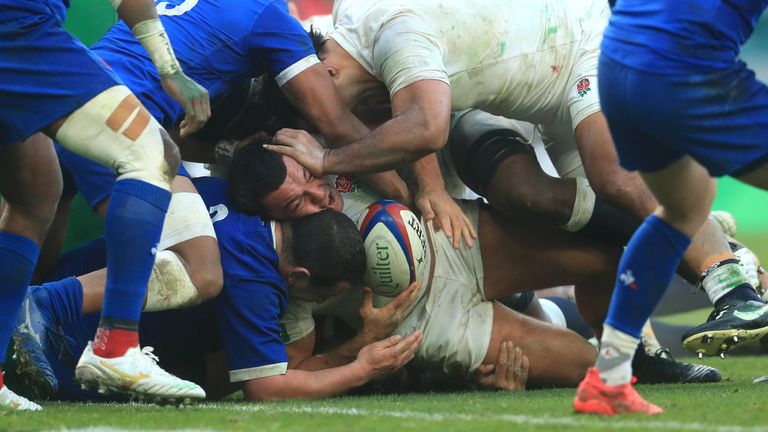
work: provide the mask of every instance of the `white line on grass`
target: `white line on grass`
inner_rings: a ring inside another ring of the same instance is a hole
[[[543,417],[524,415],[503,414],[497,415],[478,415],[455,413],[432,413],[413,411],[394,411],[351,408],[342,408],[326,406],[312,407],[290,407],[268,404],[259,405],[255,404],[251,405],[203,404],[196,407],[201,408],[222,410],[273,413],[313,414],[328,415],[340,415],[365,417],[372,416],[414,419],[433,421],[456,420],[477,422],[482,421],[500,421],[528,425],[555,426],[590,427],[598,427],[607,428],[612,430],[619,429],[640,428],[664,430],[687,430],[699,432],[705,431],[726,432],[768,432],[768,427],[749,427],[734,425],[722,425],[691,422],[662,421],[654,420],[645,421],[621,420],[612,417],[610,422],[595,420],[589,417]]]

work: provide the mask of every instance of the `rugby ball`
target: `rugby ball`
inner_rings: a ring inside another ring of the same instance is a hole
[[[376,295],[390,298],[395,297],[411,283],[415,281],[422,281],[425,270],[427,250],[425,232],[418,217],[405,206],[397,202],[389,200],[381,200],[369,206],[367,211],[361,215],[358,225],[364,242],[367,266],[364,276],[365,283]]]

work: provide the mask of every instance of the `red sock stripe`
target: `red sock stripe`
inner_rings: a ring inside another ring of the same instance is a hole
[[[97,331],[94,343],[94,353],[100,357],[109,358],[122,357],[128,349],[138,346],[139,342],[138,332],[124,329],[107,329],[100,326]]]

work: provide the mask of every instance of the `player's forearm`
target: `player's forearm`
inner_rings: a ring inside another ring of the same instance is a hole
[[[248,399],[260,401],[302,399],[300,400],[319,399],[339,395],[349,390],[362,385],[368,381],[370,373],[363,368],[360,363],[354,362],[345,366],[317,371],[287,370],[287,374],[251,380],[245,384],[244,393]]]
[[[441,137],[440,131],[434,129],[428,120],[422,118],[421,114],[417,113],[413,115],[406,114],[393,118],[368,134],[349,145],[328,150],[323,161],[323,171],[329,173],[350,174],[376,172],[394,169],[405,163],[412,162],[440,149],[444,145],[445,139]]]
[[[437,157],[437,155],[433,153],[426,156],[412,163],[412,170],[417,181],[419,188],[422,190],[433,188],[439,188],[444,189],[445,187],[444,179],[442,175]]]
[[[177,60],[169,39],[158,16],[153,0],[110,0],[115,7],[121,19],[127,24],[149,55],[159,74],[164,78],[181,72],[181,68]]]
[[[312,356],[307,358],[296,365],[296,369],[307,371],[315,371],[343,366],[354,362],[360,349],[376,340],[361,333],[359,333],[354,337],[330,352]]]

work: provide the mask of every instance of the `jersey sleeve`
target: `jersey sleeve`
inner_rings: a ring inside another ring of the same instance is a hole
[[[284,1],[274,0],[266,6],[252,27],[249,40],[250,54],[255,61],[264,65],[269,72],[276,80],[280,87],[292,78],[309,67],[320,62],[307,32],[298,21],[288,13],[287,5]]]
[[[315,308],[316,304],[311,302],[290,300],[287,308],[281,322],[284,332],[283,334],[286,345],[304,338],[312,332],[315,328],[315,322],[313,316],[313,312]]]
[[[238,277],[227,282],[225,288],[216,300],[216,316],[228,364],[230,381],[237,382],[283,374],[287,371],[287,354],[280,333],[281,298],[279,293],[281,288],[266,280],[256,278]]]
[[[441,45],[437,36],[433,32],[431,27],[418,17],[413,15],[399,15],[387,22],[378,33],[372,49],[373,68],[377,76],[388,88],[391,98],[400,90],[415,82],[422,80],[440,80],[450,85],[447,72],[443,59]]]

